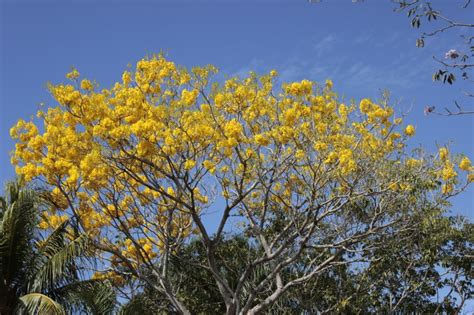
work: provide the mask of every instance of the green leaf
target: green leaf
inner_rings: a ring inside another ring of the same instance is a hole
[[[49,297],[43,294],[39,293],[31,293],[20,297],[20,301],[22,302],[24,307],[25,307],[29,314],[42,314],[61,315],[66,314],[62,306],[55,301]]]
[[[420,38],[416,40],[416,46],[419,48],[423,48],[424,46],[424,39],[422,38]]]

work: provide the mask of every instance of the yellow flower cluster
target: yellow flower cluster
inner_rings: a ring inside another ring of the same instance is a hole
[[[299,96],[310,94],[312,92],[313,84],[311,81],[305,80],[300,81],[302,82],[295,82],[287,85],[286,87],[286,91],[287,93],[292,95]]]
[[[257,144],[264,146],[268,145],[270,142],[270,141],[267,136],[266,136],[262,134],[258,134],[256,135],[255,135],[254,139]]]
[[[443,168],[441,173],[441,177],[444,181],[448,181],[456,177],[457,175],[456,171],[454,169],[454,165],[449,161],[448,160],[445,164],[444,168]]]
[[[184,164],[184,168],[187,170],[189,170],[193,168],[196,164],[197,163],[193,160],[186,160]]]
[[[187,105],[188,106],[192,105],[196,102],[198,94],[198,90],[195,89],[191,91],[189,91],[185,89],[183,89],[182,92],[181,97],[183,104]]]
[[[413,136],[415,133],[415,127],[412,125],[408,125],[405,129],[405,134],[409,136]]]
[[[448,157],[449,152],[448,152],[447,148],[443,147],[442,146],[439,150],[439,157],[441,161],[446,161]]]
[[[124,248],[121,253],[123,256],[132,258],[134,260],[141,260],[143,256],[143,258],[148,260],[153,258],[157,256],[157,252],[153,250],[154,247],[149,238],[140,238],[133,241],[130,239],[126,239],[123,244]]]
[[[76,70],[78,69],[73,68],[70,72],[66,74],[66,78],[73,80],[78,78],[80,75],[78,71]]]
[[[131,259],[143,253],[154,259],[166,240],[183,239],[195,232],[191,214],[199,214],[220,194],[230,199],[245,187],[260,183],[270,174],[278,174],[278,179],[266,186],[275,189],[270,210],[288,209],[296,196],[307,196],[308,180],[312,181],[319,194],[348,193],[350,184],[362,182],[362,176],[380,176],[380,187],[387,187],[395,181],[385,174],[387,166],[395,166],[407,139],[402,134],[413,136],[416,130],[411,124],[403,128],[401,118],[395,118],[393,109],[386,103],[363,99],[358,103],[343,103],[334,91],[332,81],[327,81],[321,89],[317,83],[306,80],[286,84],[276,93],[274,88],[276,72],[261,76],[251,73],[247,79],[230,78],[222,84],[212,82],[212,76],[217,70],[211,66],[196,68],[189,72],[160,55],[138,61],[134,70],[123,72],[120,80],[110,88],[100,90],[97,84],[83,78],[79,85],[61,84],[48,86],[58,106],[39,113],[38,118],[45,126],[40,132],[35,122],[19,121],[11,130],[11,136],[17,141],[12,161],[17,167],[17,172],[28,180],[40,177],[51,189],[51,199],[61,209],[73,208],[82,227],[99,240],[105,239]],[[455,166],[440,148],[443,166],[438,176],[451,183],[456,177]],[[119,243],[114,237],[125,230],[132,235],[138,235],[139,244]],[[67,218],[50,212],[41,224],[41,228],[48,228]],[[252,202],[256,212],[261,207],[263,194],[257,190]],[[401,167],[414,168],[424,164],[423,160],[408,159]],[[466,158],[460,161],[459,169],[472,170],[471,162]],[[67,77],[78,82],[79,73],[74,69]],[[396,186],[408,190],[412,187],[407,182]],[[209,188],[210,182],[218,184],[217,192]],[[142,240],[146,230],[154,239]]]
[[[126,282],[124,278],[120,275],[113,271],[109,271],[105,272],[96,272],[92,275],[92,279],[95,280],[104,280],[106,279],[110,281],[116,286],[123,286]]]
[[[472,169],[472,165],[470,159],[466,157],[463,157],[459,165],[459,168],[466,171],[470,171]]]
[[[89,91],[93,90],[93,85],[90,80],[85,79],[83,80],[82,80],[80,85],[81,87],[81,89]]]
[[[69,216],[65,214],[64,215],[60,215],[50,214],[48,212],[44,212],[42,220],[39,223],[39,228],[42,229],[54,229],[58,227],[63,223],[68,220]]]
[[[438,177],[443,180],[442,191],[445,194],[449,194],[453,192],[456,184],[458,183],[458,174],[456,171],[456,167],[452,160],[449,150],[445,147],[439,147],[438,153],[439,159],[441,163],[441,168],[438,174]],[[467,183],[474,182],[474,169],[469,158],[464,156],[460,160],[458,166],[459,170],[468,172],[467,177]],[[453,159],[455,161],[457,159]]]
[[[393,133],[386,139],[393,110],[389,107],[382,107],[367,99],[360,101],[360,111],[368,116],[367,122],[355,123],[356,134],[352,133],[346,119],[353,110],[353,106],[337,105],[337,96],[331,91],[333,82],[326,82],[326,95],[312,95],[314,83],[306,80],[285,85],[287,95],[278,100],[271,95],[274,72],[260,78],[252,77],[242,82],[232,79],[225,82],[224,89],[214,94],[213,104],[203,104],[197,109],[197,89],[190,90],[182,88],[180,98],[174,91],[185,84],[189,84],[190,76],[185,70],[178,70],[174,64],[161,57],[138,61],[135,73],[124,72],[121,84],[117,83],[112,89],[94,93],[91,81],[83,79],[80,87],[90,93],[84,94],[70,85],[50,86],[52,94],[64,108],[50,109],[44,116],[47,132],[39,136],[34,124],[20,121],[12,131],[12,136],[20,140],[13,160],[27,162],[17,170],[29,179],[43,175],[54,185],[53,175],[58,175],[70,187],[82,185],[88,188],[104,186],[111,172],[101,153],[104,144],[113,150],[123,145],[125,139],[132,139],[133,153],[142,158],[153,156],[158,164],[163,163],[162,154],[172,156],[188,148],[188,142],[202,148],[214,143],[217,150],[229,157],[232,153],[232,149],[240,143],[268,146],[274,143],[292,146],[306,137],[324,161],[333,162],[335,155],[339,156],[339,164],[343,174],[348,174],[357,168],[352,148],[360,137],[360,152],[367,152],[377,158],[396,148],[397,133]],[[205,82],[212,69],[195,69],[196,74]],[[195,167],[196,159],[190,159],[183,164],[186,170]],[[218,165],[217,155],[206,164],[210,170],[209,164]],[[270,122],[280,118],[282,123],[270,128]],[[76,69],[68,77],[76,80],[79,76]],[[371,125],[379,129],[379,135],[370,132]],[[306,100],[294,101],[294,96],[306,96]],[[406,133],[413,134],[413,127],[408,125]],[[225,118],[227,113],[235,113],[236,117]],[[238,120],[240,111],[246,119],[242,121]],[[333,149],[331,155],[327,156],[328,147]],[[163,86],[166,78],[167,84],[170,88]],[[194,87],[204,83],[196,82]],[[136,86],[129,84],[135,80]],[[168,105],[160,104],[160,99]],[[185,104],[185,109],[178,105]],[[298,158],[303,156],[299,151]]]
[[[413,168],[420,166],[422,163],[423,162],[417,159],[411,158],[410,158],[406,161],[406,165]]]

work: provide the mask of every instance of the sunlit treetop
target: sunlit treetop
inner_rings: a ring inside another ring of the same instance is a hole
[[[262,76],[252,73],[246,78],[231,78],[221,83],[212,79],[217,70],[214,66],[197,67],[189,71],[176,65],[160,55],[140,60],[133,71],[125,71],[120,81],[108,89],[100,89],[97,83],[81,78],[77,69],[66,75],[71,83],[48,86],[57,105],[37,114],[38,120],[27,122],[20,120],[11,130],[11,136],[18,141],[11,160],[18,174],[29,180],[37,179],[50,188],[50,197],[62,214],[53,210],[44,214],[41,227],[46,229],[57,225],[72,215],[80,227],[117,253],[112,263],[128,258],[134,264],[157,257],[164,246],[174,247],[191,234],[202,230],[198,220],[208,207],[219,212],[218,205],[225,204],[248,218],[265,207],[266,211],[294,211],[308,206],[308,200],[323,204],[335,199],[364,195],[371,191],[389,191],[403,196],[415,188],[406,172],[426,173],[434,190],[441,190],[445,195],[456,194],[474,179],[473,168],[468,158],[454,157],[443,147],[436,158],[420,154],[412,155],[407,152],[407,140],[416,133],[413,125],[404,126],[386,100],[376,102],[369,99],[346,103],[338,97],[330,80],[322,84],[306,80],[275,86],[276,70]]]

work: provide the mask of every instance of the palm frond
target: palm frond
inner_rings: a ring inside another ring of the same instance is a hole
[[[242,295],[241,299],[244,300],[248,297],[254,288],[256,283],[258,283],[262,281],[266,276],[268,272],[268,266],[259,265],[254,268],[254,269],[251,275],[248,280],[244,283],[242,291]]]
[[[19,182],[14,182],[7,185],[7,196],[1,201],[0,240],[0,278],[9,288],[19,292],[24,288],[25,279],[31,272],[31,263],[34,252],[32,244],[35,236],[35,230],[37,222],[36,208],[37,198],[32,190],[21,188]]]
[[[49,297],[43,294],[39,293],[29,293],[19,298],[22,303],[24,308],[31,314],[42,314],[61,315],[66,314],[62,306],[55,301]]]
[[[92,250],[91,243],[86,235],[79,235],[71,240],[68,231],[69,222],[65,222],[59,226],[42,241],[38,240],[39,233],[37,225],[39,219],[40,207],[49,205],[41,203],[41,198],[39,192],[23,186],[17,181],[6,185],[6,197],[0,197],[0,307],[16,308],[23,312],[35,314],[65,314],[66,310],[71,313],[75,310],[84,311],[89,314],[109,314],[113,312],[115,301],[115,292],[110,284],[100,280],[82,281],[78,271],[77,266],[81,260],[91,256]]]
[[[86,234],[82,234],[71,241],[66,243],[60,241],[61,235],[58,235],[49,239],[49,242],[44,245],[43,252],[46,259],[44,263],[35,275],[30,284],[29,292],[38,292],[48,288],[52,289],[65,275],[73,269],[74,262],[80,257],[88,254],[91,248],[91,244]]]
[[[37,243],[38,253],[39,255],[49,259],[49,258],[53,256],[63,248],[65,244],[66,240],[66,232],[67,234],[66,228],[70,222],[67,220],[61,224],[50,234],[42,241]]]
[[[117,315],[132,315],[137,314],[146,315],[169,314],[174,314],[177,312],[172,312],[164,307],[164,305],[159,305],[149,298],[151,297],[146,294],[142,293],[136,295],[125,304],[120,307],[117,312]]]
[[[90,280],[83,280],[68,284],[56,290],[57,296],[70,311],[70,313],[78,313],[74,311],[77,311],[81,310],[88,314],[112,314],[115,308],[116,302],[116,293],[111,283],[105,280],[92,279]]]

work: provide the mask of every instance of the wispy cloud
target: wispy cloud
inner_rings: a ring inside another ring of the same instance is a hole
[[[333,50],[337,43],[337,37],[333,34],[327,34],[327,35],[321,38],[316,38],[314,41],[313,48],[313,52],[315,57],[319,58],[323,57],[329,53]]]
[[[377,91],[382,88],[394,89],[415,87],[422,82],[428,80],[433,66],[433,61],[429,58],[421,57],[417,50],[395,52],[390,59],[375,59],[368,55],[364,58],[354,57],[351,48],[372,42],[375,36],[371,33],[366,33],[344,41],[340,40],[333,34],[329,34],[318,41],[312,46],[315,52],[308,57],[308,54],[300,55],[296,54],[280,65],[281,81],[287,81],[300,80],[304,78],[319,81],[330,78],[337,82],[341,82],[345,85],[360,89]],[[400,40],[400,34],[395,32],[378,43],[383,46],[397,47],[396,43]],[[376,54],[381,52],[375,49],[366,49],[367,54]]]
[[[238,69],[231,74],[231,76],[236,76],[240,78],[243,78],[248,76],[250,71],[256,71],[263,66],[263,60],[258,58],[254,58],[250,60],[250,62],[246,65]]]
[[[365,44],[372,41],[374,37],[374,34],[372,33],[367,33],[363,32],[365,33],[361,33],[353,39],[353,42],[356,44]]]
[[[306,79],[322,82],[327,79],[332,79],[338,87],[342,87],[344,91],[359,91],[363,93],[379,93],[380,89],[398,90],[411,89],[419,87],[429,81],[436,65],[431,58],[431,49],[417,50],[413,44],[413,49],[397,51],[400,42],[404,41],[399,32],[388,33],[375,43],[375,33],[370,32],[360,34],[351,38],[342,38],[330,33],[323,36],[317,36],[295,48],[294,52],[289,56],[282,56],[277,54],[264,58],[253,58],[245,66],[232,71],[235,76],[246,77],[251,69],[263,73],[275,68],[279,73],[279,83],[295,81]],[[387,51],[387,47],[393,47],[393,51],[385,58],[380,55]]]

